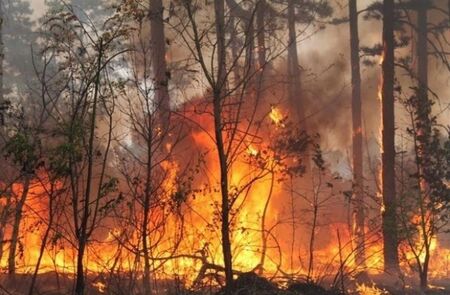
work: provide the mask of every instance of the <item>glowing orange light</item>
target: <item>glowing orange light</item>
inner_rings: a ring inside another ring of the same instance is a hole
[[[281,127],[285,127],[285,126],[283,122],[285,118],[278,108],[274,106],[271,106],[271,111],[269,114],[269,116],[272,121],[276,126]]]

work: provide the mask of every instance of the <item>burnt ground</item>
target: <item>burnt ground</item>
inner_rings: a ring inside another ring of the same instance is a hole
[[[254,273],[243,273],[235,280],[234,295],[343,295],[344,293],[339,290],[335,290],[311,283],[303,282],[291,282],[286,287],[282,288],[266,279]],[[411,285],[405,288],[405,284],[393,283],[392,279],[385,276],[378,276],[370,279],[379,289],[383,289],[386,293],[367,293],[362,295],[450,295],[450,278],[432,282],[433,288],[424,293],[420,291],[417,286]],[[87,295],[115,294],[120,295],[141,295],[137,293],[130,292],[138,286],[131,284],[129,279],[124,275],[107,280],[100,276],[89,275],[86,290]],[[58,274],[54,272],[38,274],[37,288],[33,294],[42,295],[61,295],[72,294],[74,279],[71,275]],[[31,276],[27,274],[20,274],[12,275],[2,274],[0,277],[0,295],[17,295],[28,294],[29,287],[31,280]],[[224,295],[223,290],[218,290],[212,287],[194,291],[183,288],[181,284],[175,280],[164,280],[157,283],[154,287],[159,291],[153,294],[182,295]],[[99,285],[103,285],[106,282],[110,287],[109,289],[99,290]],[[355,292],[345,294],[355,295],[360,294]]]

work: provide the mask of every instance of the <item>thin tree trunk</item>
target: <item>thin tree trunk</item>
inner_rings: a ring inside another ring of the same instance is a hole
[[[228,295],[232,294],[233,284],[233,276],[232,259],[230,235],[229,224],[229,213],[230,209],[228,187],[228,169],[227,158],[224,147],[222,115],[222,101],[226,84],[226,62],[225,39],[225,13],[224,0],[214,0],[215,18],[215,22],[217,41],[217,72],[218,72],[213,91],[213,104],[214,120],[215,136],[220,167],[220,181],[222,201],[221,208],[221,223],[222,247],[226,281],[225,293]]]
[[[256,5],[256,33],[257,43],[258,63],[256,68],[257,72],[256,91],[257,102],[261,98],[264,80],[264,75],[266,63],[266,57],[265,34],[265,20],[266,0],[259,0]]]
[[[30,285],[28,295],[33,295],[38,273],[47,242],[51,229],[53,222],[54,215],[53,212],[53,199],[54,201],[53,194],[54,190],[53,189],[53,182],[49,197],[49,207],[48,216],[49,218],[47,227],[43,237],[42,242],[39,253],[38,259],[36,263],[35,268]]]
[[[267,243],[268,237],[266,231],[266,221],[267,213],[272,196],[274,187],[275,176],[276,175],[272,172],[270,184],[270,188],[268,194],[264,207],[261,218],[261,235],[262,243],[261,256],[259,266],[259,275],[262,275],[264,271],[264,267],[267,249]]]
[[[237,34],[236,21],[236,17],[232,15],[230,17],[229,28],[231,53],[231,57],[233,62],[237,61],[238,57],[239,55],[239,47],[237,43]],[[233,68],[233,73],[234,83],[235,85],[239,84],[240,80],[240,77],[241,67],[239,67],[237,62]]]
[[[15,215],[12,233],[11,237],[11,241],[8,260],[8,274],[14,274],[16,270],[15,261],[16,263],[16,257],[17,245],[19,241],[19,232],[23,211],[23,207],[26,201],[28,195],[30,183],[30,176],[26,174],[21,196],[16,205],[15,211]]]
[[[150,276],[150,256],[148,242],[148,227],[150,211],[151,186],[152,168],[152,131],[153,125],[151,120],[151,116],[149,114],[148,121],[148,128],[147,151],[147,158],[146,185],[143,206],[142,234],[143,251],[144,259],[144,268],[143,283],[144,295],[151,295]]]
[[[83,203],[83,210],[80,227],[77,231],[78,248],[77,257],[77,267],[76,274],[75,295],[84,295],[85,283],[84,268],[83,263],[84,255],[88,238],[88,224],[90,213],[90,199],[93,182],[94,150],[94,143],[97,111],[97,107],[100,85],[101,65],[103,49],[101,41],[100,42],[97,63],[97,69],[94,94],[92,105],[92,113],[89,132],[88,153],[87,173],[86,180],[86,188]],[[77,212],[73,213],[77,215]]]
[[[383,126],[382,135],[382,188],[384,209],[382,215],[382,219],[384,255],[384,270],[387,272],[399,273],[398,243],[396,217],[395,158],[395,128],[394,105],[394,28],[394,0],[384,0],[383,5],[383,49],[382,76],[382,122]]]
[[[314,266],[314,257],[315,237],[317,229],[318,207],[317,200],[314,200],[313,211],[313,219],[311,227],[311,233],[309,243],[309,250],[308,269],[307,280],[312,282],[313,278]]]
[[[359,51],[358,21],[357,6],[357,0],[349,0],[350,39],[351,55],[352,91],[352,114],[353,136],[353,149],[352,153],[353,163],[353,225],[353,234],[356,248],[355,257],[356,264],[361,267],[365,268],[365,214],[363,188],[363,149],[362,126],[362,113],[361,90],[360,62]]]
[[[430,102],[428,98],[428,65],[427,14],[427,1],[418,1],[417,27],[418,31],[417,46],[417,53],[418,65],[417,69],[418,87],[417,100],[418,104],[416,109],[417,115],[417,150],[419,177],[419,181],[421,204],[421,220],[422,234],[424,242],[425,257],[420,274],[420,288],[425,291],[428,287],[428,270],[430,255],[430,234],[427,229],[428,226],[434,226],[431,220],[427,222],[427,214],[426,205],[428,186],[424,173],[424,165],[426,165],[428,157],[427,145],[426,141],[431,137],[431,124],[429,116],[430,106]]]
[[[262,68],[266,62],[266,58],[265,35],[265,21],[266,1],[264,0],[259,0],[257,4],[256,18],[257,34],[258,56],[258,69],[262,71]]]
[[[255,41],[253,36],[255,36],[255,27],[254,22],[252,18],[248,19],[250,20],[246,20],[246,23],[248,23],[246,35],[247,33],[249,37],[248,42],[248,43],[246,47],[245,62],[245,68],[244,72],[248,71],[248,73],[253,74],[257,70],[255,62]],[[255,84],[254,78],[250,80],[252,86],[257,87],[256,82]]]

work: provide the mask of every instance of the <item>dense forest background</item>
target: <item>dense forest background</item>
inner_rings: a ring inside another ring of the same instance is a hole
[[[448,294],[450,266],[449,206],[450,202],[450,118],[449,55],[450,1],[440,0],[272,0],[71,0],[0,0],[0,290],[6,294],[350,294]]]

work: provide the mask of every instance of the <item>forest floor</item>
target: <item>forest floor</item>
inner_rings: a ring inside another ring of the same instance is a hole
[[[338,290],[330,290],[317,285],[300,282],[292,283],[286,288],[282,288],[264,278],[260,277],[253,273],[246,273],[238,277],[235,283],[235,295],[340,295],[344,294]],[[345,294],[358,295],[450,295],[450,278],[432,281],[430,289],[425,292],[421,292],[417,286],[413,285],[400,286],[395,284],[384,276],[370,278],[370,282],[366,284],[367,288],[363,291],[357,292],[349,292]],[[36,288],[33,294],[42,295],[65,295],[72,294],[74,283],[74,277],[70,275],[58,274],[54,272],[38,274]],[[86,287],[86,294],[90,295],[113,294],[122,295],[140,294],[129,292],[137,285],[130,285],[128,278],[121,278],[117,277],[108,281],[109,288],[105,288],[106,284],[106,280],[100,276],[89,275]],[[18,274],[12,275],[0,274],[0,295],[28,295],[31,279],[31,275],[27,274]],[[223,295],[222,291],[212,288],[206,288],[195,291],[187,290],[181,287],[174,280],[165,280],[157,283],[153,294],[176,295],[208,295],[212,294]],[[349,288],[354,290],[354,286]]]

